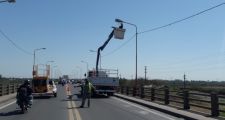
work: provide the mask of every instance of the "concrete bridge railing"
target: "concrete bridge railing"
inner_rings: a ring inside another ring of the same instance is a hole
[[[2,96],[12,94],[17,92],[17,88],[19,87],[19,84],[0,84],[0,96]]]
[[[167,87],[156,88],[150,87],[133,87],[121,86],[123,87],[119,87],[118,92],[125,95],[136,97],[149,101],[158,103],[170,106],[179,108],[180,109],[189,110],[201,113],[207,114],[213,117],[224,116],[225,116],[225,95],[220,95],[216,93],[208,93],[210,94],[188,90],[190,89],[171,90]]]

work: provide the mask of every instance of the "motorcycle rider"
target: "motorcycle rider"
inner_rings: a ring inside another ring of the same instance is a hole
[[[19,100],[25,100],[25,101],[29,108],[30,106],[31,108],[33,98],[32,93],[33,91],[30,85],[30,80],[25,80],[23,84],[18,88],[17,93],[17,103],[19,103]]]

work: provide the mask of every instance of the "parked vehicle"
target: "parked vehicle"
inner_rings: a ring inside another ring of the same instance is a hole
[[[101,69],[101,71],[100,69],[97,77],[96,72],[95,70],[89,71],[88,78],[88,80],[92,83],[95,88],[96,89],[92,91],[95,92],[92,94],[107,94],[108,96],[112,96],[116,91],[116,89],[119,85],[119,80],[117,75],[118,71],[118,70]]]

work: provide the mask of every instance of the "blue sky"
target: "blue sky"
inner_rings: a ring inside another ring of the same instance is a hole
[[[36,53],[37,57],[36,62],[44,65],[47,61],[54,60],[53,66],[58,66],[53,70],[58,74],[67,74],[78,77],[80,73],[79,66],[84,74],[86,70],[86,66],[81,60],[88,61],[90,70],[95,67],[96,57],[96,53],[89,52],[89,50],[95,50],[104,43],[112,29],[111,26],[119,26],[114,22],[115,18],[119,18],[125,21],[136,24],[139,32],[151,29],[191,15],[203,10],[224,2],[224,0],[167,0],[138,0],[122,0],[93,0],[53,0],[38,1],[36,0],[17,0],[16,4],[0,3],[0,29],[13,41],[22,48],[31,53],[37,48],[46,47],[47,49]],[[172,79],[182,79],[183,74],[186,73],[189,80],[225,80],[224,72],[225,68],[225,5],[188,20],[163,29],[138,35],[138,77],[144,77],[144,66],[148,66],[147,77],[153,79],[153,78]],[[102,68],[118,69],[122,77],[130,78],[135,77],[135,39],[129,40],[135,34],[135,27],[124,24],[126,31],[124,40],[120,40],[112,39],[102,53]],[[7,77],[31,77],[33,60],[33,56],[25,53],[16,48],[0,34],[0,74]],[[110,55],[110,53],[126,42],[128,43]]]

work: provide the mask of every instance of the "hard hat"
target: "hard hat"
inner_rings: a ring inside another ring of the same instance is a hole
[[[24,84],[29,85],[30,84],[30,80],[26,80],[25,79]]]

